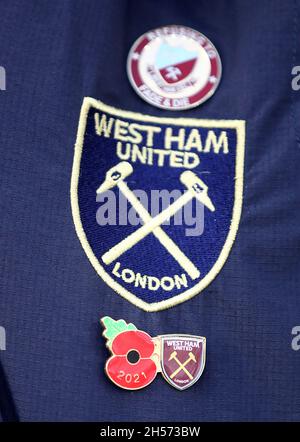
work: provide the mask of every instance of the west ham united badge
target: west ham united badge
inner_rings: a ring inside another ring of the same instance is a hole
[[[86,98],[82,105],[73,166],[71,189],[72,211],[77,234],[90,261],[99,275],[115,292],[146,311],[156,311],[173,306],[198,294],[214,279],[226,261],[236,236],[241,213],[243,186],[243,175],[245,132],[245,122],[241,120],[217,120],[178,118],[163,118],[139,114],[113,108],[91,98]],[[188,364],[190,369],[193,363],[192,358]],[[167,365],[163,372],[167,376]]]
[[[186,389],[195,383],[200,377],[204,369],[205,364],[206,340],[204,337],[184,335],[166,335],[160,337],[161,353],[161,363],[162,373],[164,377],[171,385],[180,390]]]
[[[133,324],[127,324],[123,319],[116,321],[109,317],[104,317],[100,320],[105,329],[103,335],[107,341],[107,346],[112,355],[108,360],[105,367],[106,373],[110,380],[123,389],[134,390],[143,388],[150,384],[155,378],[157,373],[161,372],[164,378],[174,387],[180,390],[186,389],[193,385],[200,377],[205,367],[206,345],[206,340],[204,337],[188,335],[164,335],[153,338],[143,331],[137,330]]]
[[[127,64],[128,76],[133,87],[144,100],[157,107],[173,110],[182,110],[197,106],[213,95],[219,84],[222,70],[220,57],[217,50],[208,38],[199,32],[190,28],[182,26],[166,26],[149,31],[141,36],[133,45],[129,53]]]

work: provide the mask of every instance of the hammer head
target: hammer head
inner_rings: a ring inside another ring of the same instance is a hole
[[[170,356],[169,358],[169,362],[170,361],[176,357],[177,356],[177,352],[175,351],[173,351]]]
[[[133,169],[130,163],[123,161],[118,164],[107,171],[106,176],[104,181],[99,187],[96,192],[99,194],[104,192],[112,188],[117,185],[120,181],[122,181],[133,172]]]
[[[193,196],[196,198],[211,211],[215,211],[215,208],[211,200],[208,195],[208,187],[194,172],[190,171],[186,171],[181,174],[180,179],[182,183],[186,186],[189,192],[192,192]]]
[[[193,360],[196,364],[197,361],[195,355],[191,352],[189,352],[189,356],[191,360]]]

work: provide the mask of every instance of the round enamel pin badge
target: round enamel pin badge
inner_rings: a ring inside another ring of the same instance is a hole
[[[188,27],[172,25],[159,28],[149,31],[136,40],[129,53],[127,63],[128,76],[133,87],[144,100],[157,107],[170,110],[181,110],[195,107],[204,102],[213,95],[217,88],[221,78],[222,69],[220,57],[217,50],[208,38],[199,32]]]

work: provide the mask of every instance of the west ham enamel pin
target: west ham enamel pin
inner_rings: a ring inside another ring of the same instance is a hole
[[[172,25],[154,29],[144,34],[136,40],[129,53],[127,64],[128,77],[134,89],[144,100],[157,107],[172,110],[180,110],[192,108],[204,102],[215,93],[220,81],[222,70],[220,57],[217,50],[208,38],[199,32],[188,27]]]
[[[107,361],[105,367],[105,371],[110,380],[115,384],[121,388],[129,390],[136,390],[144,388],[152,382],[156,377],[157,373],[161,372],[166,381],[175,388],[180,390],[184,390],[190,387],[199,379],[203,372],[205,366],[206,348],[206,341],[205,337],[186,335],[164,335],[153,338],[143,331],[138,330],[132,323],[128,324],[122,319],[116,321],[107,316],[101,319],[101,323],[105,329],[102,335],[108,340],[106,344],[112,355]]]

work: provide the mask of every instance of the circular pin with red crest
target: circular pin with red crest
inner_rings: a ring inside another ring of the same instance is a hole
[[[181,110],[195,107],[204,102],[213,95],[217,88],[221,79],[222,69],[220,57],[216,48],[208,38],[199,32],[188,27],[172,25],[154,29],[144,34],[136,40],[129,53],[127,63],[127,69],[130,82],[137,93],[147,102],[157,107],[170,110]]]

